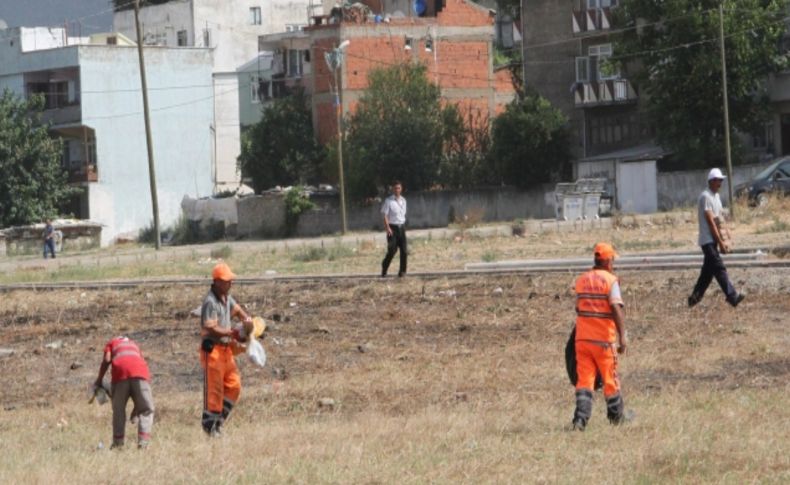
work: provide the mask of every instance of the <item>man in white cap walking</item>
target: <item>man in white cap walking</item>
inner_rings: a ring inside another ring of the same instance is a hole
[[[692,293],[688,298],[688,306],[692,307],[701,301],[714,276],[725,295],[727,302],[735,308],[746,296],[736,291],[730,281],[720,253],[727,254],[730,249],[724,239],[722,232],[722,204],[718,192],[725,178],[719,168],[712,168],[708,175],[708,188],[702,192],[698,200],[699,244],[703,252],[704,260],[699,277]]]

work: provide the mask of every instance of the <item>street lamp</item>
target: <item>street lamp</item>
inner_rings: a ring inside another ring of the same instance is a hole
[[[334,86],[334,102],[336,110],[337,123],[338,161],[338,165],[342,227],[342,234],[346,234],[347,230],[347,224],[344,180],[343,157],[343,150],[342,143],[343,139],[342,120],[342,107],[338,77],[338,72],[342,66],[344,58],[344,49],[350,44],[350,40],[345,40],[339,45],[333,49],[324,53],[325,60],[329,69],[333,70]]]

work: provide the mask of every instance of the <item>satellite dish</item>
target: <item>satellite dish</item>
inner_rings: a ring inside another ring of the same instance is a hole
[[[8,24],[2,19],[0,19],[0,30],[3,30],[8,28]]]
[[[413,0],[413,10],[416,15],[421,16],[424,14],[427,9],[427,4],[426,0]]]

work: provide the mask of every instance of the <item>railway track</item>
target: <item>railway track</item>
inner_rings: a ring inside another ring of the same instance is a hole
[[[542,265],[540,261],[518,262],[510,262],[468,265],[470,269],[409,273],[408,279],[431,280],[445,278],[452,279],[479,276],[493,276],[524,275],[554,273],[576,273],[590,268],[590,262],[573,259],[562,265],[560,260],[548,260]],[[185,277],[183,278],[150,278],[96,281],[75,281],[52,283],[21,283],[0,285],[0,292],[21,290],[50,291],[66,289],[96,290],[101,289],[127,289],[143,287],[182,286],[208,286],[211,281],[208,277]],[[686,254],[673,254],[682,258],[662,258],[663,254],[653,254],[659,259],[652,259],[647,255],[635,255],[615,264],[616,273],[691,270],[699,270],[702,258],[691,258]],[[375,274],[328,274],[324,275],[312,275],[274,276],[238,278],[234,283],[238,285],[254,285],[266,283],[299,283],[345,281],[371,282],[394,281],[397,277],[391,277],[385,280]],[[790,268],[790,259],[760,259],[738,258],[731,260],[728,257],[725,261],[728,268],[751,269]]]

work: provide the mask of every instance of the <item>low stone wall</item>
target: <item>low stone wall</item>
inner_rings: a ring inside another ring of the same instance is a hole
[[[76,252],[100,247],[102,225],[97,223],[85,221],[64,223],[60,223],[56,221],[53,225],[55,231],[60,233],[61,238],[56,238],[56,253]],[[23,255],[43,255],[43,233],[46,226],[42,223],[26,226],[18,226],[7,228],[2,231],[0,246],[4,246],[4,250],[0,250],[0,255],[14,256]]]
[[[464,221],[475,222],[509,221],[517,219],[544,219],[554,217],[553,194],[553,185],[529,191],[512,188],[496,188],[461,191],[408,192],[404,194],[408,202],[408,224],[411,229],[444,227],[451,223]],[[238,198],[238,237],[285,237],[285,207],[283,194],[271,194]],[[292,236],[301,237],[311,237],[341,232],[341,219],[339,197],[335,194],[316,194],[310,197],[316,207],[300,216],[295,232]],[[375,201],[365,205],[351,203],[347,209],[347,225],[350,230],[382,230],[382,219],[380,213],[381,201]]]
[[[553,186],[547,186],[536,190],[525,191],[512,188],[496,188],[465,191],[436,191],[403,193],[408,203],[407,223],[410,229],[444,227],[451,223],[467,221],[471,223],[481,222],[510,221],[518,219],[542,219],[554,217],[553,196]],[[301,215],[298,222],[296,235],[300,237],[310,237],[341,232],[341,219],[338,196],[318,196],[311,199],[318,207]],[[381,201],[376,201],[367,205],[352,205],[347,210],[347,225],[349,230],[382,230],[383,224],[380,209]]]
[[[284,194],[273,193],[254,196],[248,196],[238,199],[238,214],[237,237],[248,237],[252,236],[273,238],[283,236],[285,229],[285,213]]]

